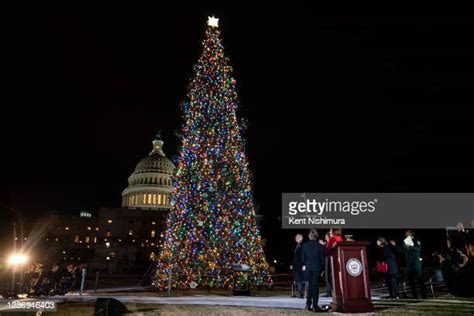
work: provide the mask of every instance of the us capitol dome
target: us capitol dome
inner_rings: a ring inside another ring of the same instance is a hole
[[[159,133],[153,141],[153,148],[149,155],[141,160],[137,165],[134,171],[128,179],[128,186],[122,193],[122,207],[131,208],[137,208],[159,210],[169,210],[171,206],[170,203],[170,196],[172,189],[172,178],[174,174],[175,167],[171,160],[166,157],[162,149],[164,143],[161,138]]]

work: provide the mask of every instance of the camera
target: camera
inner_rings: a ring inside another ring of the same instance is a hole
[[[459,270],[459,265],[463,264],[463,259],[461,255],[456,251],[447,251],[445,252],[436,252],[432,253],[433,259],[434,257],[437,261],[439,255],[445,258],[446,262],[451,265],[451,266],[455,271]]]

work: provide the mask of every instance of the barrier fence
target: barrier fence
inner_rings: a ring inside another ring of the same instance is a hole
[[[111,274],[104,272],[86,272],[82,289],[82,291],[100,291],[117,289],[118,291],[122,288],[127,289],[136,289],[150,287],[155,276],[154,274],[143,275],[137,274]],[[283,274],[274,274],[270,275],[272,282],[268,289],[291,289],[293,278],[292,274]],[[173,274],[171,276],[173,283],[178,286],[173,289],[181,290],[192,289],[188,286],[183,286],[184,281],[191,275],[184,273]],[[220,277],[215,275],[194,275],[194,277],[205,278],[212,278],[216,279]],[[169,282],[169,275],[166,274],[164,281]],[[173,281],[177,277],[177,282]]]

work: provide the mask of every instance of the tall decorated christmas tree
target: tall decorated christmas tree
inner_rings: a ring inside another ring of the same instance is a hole
[[[251,267],[250,282],[255,285],[268,285],[271,281],[259,231],[257,225],[252,189],[252,179],[247,158],[244,150],[245,142],[242,136],[243,129],[236,115],[238,104],[236,84],[228,58],[224,54],[217,18],[210,17],[203,42],[203,52],[194,68],[194,74],[189,86],[186,100],[182,103],[182,112],[184,120],[181,130],[181,146],[174,186],[172,207],[167,222],[167,228],[163,235],[155,285],[162,289],[168,287],[167,271],[173,271],[172,286],[186,287],[207,286],[218,288],[229,288],[235,282],[231,264],[245,264]],[[242,282],[242,275],[236,277],[236,282]]]

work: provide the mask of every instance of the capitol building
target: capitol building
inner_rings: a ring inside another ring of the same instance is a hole
[[[48,233],[45,237],[45,248],[56,254],[45,260],[53,259],[57,262],[80,264],[85,264],[93,270],[112,272],[136,272],[146,270],[159,252],[159,243],[163,232],[166,227],[166,221],[171,206],[172,180],[175,171],[175,167],[171,160],[167,158],[163,150],[163,141],[159,133],[152,142],[152,149],[150,153],[138,162],[134,170],[128,178],[128,185],[121,194],[121,207],[103,207],[96,211],[81,210],[74,216],[56,215],[46,220]],[[46,259],[37,258],[41,261]]]
[[[172,178],[175,167],[171,160],[166,157],[162,149],[163,142],[159,133],[153,143],[153,148],[149,155],[141,160],[137,165],[134,172],[128,179],[128,187],[122,193],[122,207],[133,208],[151,209],[156,210],[169,210],[170,206],[170,196],[172,189]]]

